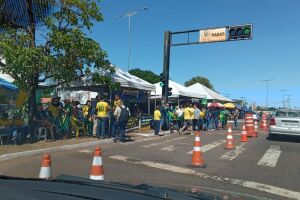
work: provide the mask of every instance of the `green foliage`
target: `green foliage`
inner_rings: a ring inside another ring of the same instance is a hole
[[[138,68],[134,68],[136,69],[129,70],[129,73],[138,77],[152,84],[154,84],[160,81],[160,77],[156,74],[149,70],[142,70]]]
[[[211,82],[207,78],[200,76],[196,76],[194,77],[193,77],[189,80],[185,82],[185,86],[189,86],[195,84],[195,83],[199,83],[213,90],[214,90],[214,88]]]
[[[94,22],[98,22],[104,20],[96,0],[50,0],[49,2],[53,4],[55,12],[50,16],[43,19],[43,23],[35,26],[27,26],[24,28],[18,28],[6,26],[0,34],[0,53],[5,59],[5,63],[0,63],[1,70],[11,75],[15,80],[15,82],[20,88],[28,90],[34,87],[38,88],[40,83],[51,81],[53,87],[60,85],[68,85],[71,81],[81,79],[84,75],[97,71],[101,73],[95,75],[94,80],[100,83],[110,84],[111,83],[105,75],[107,73],[113,73],[114,69],[108,61],[106,52],[102,50],[99,44],[91,38],[89,38],[83,30],[91,30]]]

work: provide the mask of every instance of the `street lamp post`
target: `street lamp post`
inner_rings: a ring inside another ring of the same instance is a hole
[[[132,11],[130,11],[121,15],[122,16],[114,17],[114,19],[124,18],[122,17],[128,17],[128,64],[127,62],[128,72],[130,68],[130,64],[131,50],[131,17],[142,11],[145,11],[149,9],[146,7],[143,8],[138,10]]]
[[[266,80],[262,80],[260,81],[266,82],[267,86],[267,90],[266,101],[266,108],[268,108],[269,104],[268,106],[269,100],[269,82],[275,80],[273,79],[264,79]]]

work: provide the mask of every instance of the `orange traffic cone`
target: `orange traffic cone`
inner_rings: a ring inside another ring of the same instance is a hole
[[[235,149],[234,141],[232,133],[232,130],[230,126],[228,129],[228,133],[226,141],[226,145],[225,145],[224,149],[231,150],[231,149]]]
[[[239,141],[244,142],[249,142],[247,136],[246,128],[244,125],[243,128],[241,135],[241,140]]]
[[[195,137],[193,150],[192,163],[190,166],[192,167],[196,167],[205,168],[206,166],[206,164],[202,156],[202,151],[200,137],[200,132],[196,131],[198,132],[195,132]]]
[[[255,120],[254,129],[255,127],[255,132],[257,135],[258,131],[258,127],[257,120]]]
[[[47,154],[43,156],[42,161],[41,167],[39,175],[39,178],[43,179],[47,179],[51,178],[51,159],[49,154]]]
[[[104,173],[102,161],[102,157],[101,148],[99,147],[97,147],[95,151],[93,161],[91,170],[90,175],[90,179],[93,180],[104,180]]]

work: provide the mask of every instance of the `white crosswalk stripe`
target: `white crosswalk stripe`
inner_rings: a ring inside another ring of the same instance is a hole
[[[219,159],[224,160],[233,160],[244,151],[247,150],[244,147],[244,145],[247,143],[241,143],[240,145],[236,146],[236,149],[231,150],[227,152],[220,157],[219,158]]]
[[[271,145],[270,147],[259,161],[257,164],[258,165],[262,166],[275,167],[281,154],[280,146],[278,145]]]
[[[176,141],[185,139],[188,137],[179,137],[177,138],[172,139],[161,141],[162,142],[151,143],[147,145],[144,145],[141,147],[146,148],[147,148],[160,145],[163,144]]]
[[[171,151],[175,150],[175,146],[171,145],[172,146],[168,146],[161,149],[161,150],[166,151]]]
[[[225,143],[226,140],[221,139],[219,140],[218,140],[210,144],[204,145],[202,148],[202,152],[205,152],[217,147],[222,144]],[[189,152],[186,153],[188,154],[192,154],[193,151],[189,151]]]

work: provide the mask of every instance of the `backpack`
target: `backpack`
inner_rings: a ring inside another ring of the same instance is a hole
[[[121,111],[119,119],[119,121],[126,122],[128,121],[129,117],[129,112],[127,108],[128,107],[121,107]]]

